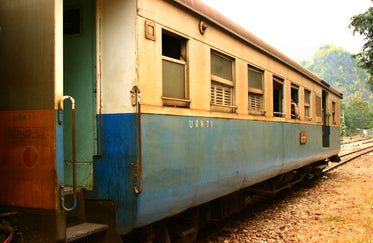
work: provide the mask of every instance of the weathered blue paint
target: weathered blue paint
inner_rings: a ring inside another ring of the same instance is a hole
[[[64,185],[64,145],[63,140],[64,142],[63,125],[59,123],[59,115],[61,116],[60,119],[63,120],[63,113],[59,114],[59,110],[55,110],[55,130],[56,156],[56,168],[57,180],[57,184],[62,185]]]
[[[200,204],[277,175],[301,167],[311,162],[324,159],[332,154],[338,153],[340,143],[334,141],[338,129],[331,129],[332,135],[332,147],[322,148],[322,130],[321,126],[293,123],[208,118],[156,115],[144,115],[142,117],[143,189],[139,202],[139,214],[136,224],[136,228],[145,225],[182,211],[190,207]],[[300,144],[300,132],[307,132],[307,144]]]
[[[93,199],[112,200],[116,200],[118,204],[118,229],[123,233],[129,232],[133,227],[137,211],[137,199],[133,189],[134,182],[137,171],[136,165],[137,165],[138,146],[137,131],[137,118],[136,114],[106,114],[101,116],[101,121],[97,123],[102,125],[102,143],[103,153],[101,157],[94,158],[94,188],[93,192],[89,193],[88,197]]]
[[[91,199],[118,200],[118,227],[121,233],[129,232],[133,227],[140,227],[178,213],[189,208],[211,200],[285,172],[295,169],[338,153],[339,147],[339,129],[331,126],[331,148],[322,148],[322,127],[318,125],[310,125],[298,123],[273,122],[245,120],[142,114],[142,124],[143,192],[137,196],[134,192],[133,187],[136,181],[138,157],[138,146],[137,119],[136,114],[107,114],[101,116],[102,136],[103,155],[94,159],[94,191],[88,195]],[[304,145],[300,143],[300,132],[307,132],[307,141]]]

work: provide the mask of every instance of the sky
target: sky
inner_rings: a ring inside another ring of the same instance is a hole
[[[369,7],[373,7],[373,2],[370,0],[228,0],[201,0],[224,15],[288,56],[297,61],[304,59],[312,60],[317,49],[328,44],[333,44],[342,48],[354,54],[360,52],[364,43],[363,39],[359,34],[353,35],[353,30],[348,28],[352,16],[366,12]]]

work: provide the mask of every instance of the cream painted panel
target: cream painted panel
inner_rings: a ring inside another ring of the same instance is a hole
[[[265,88],[264,92],[265,92],[264,96],[265,102],[265,108],[266,114],[264,115],[268,118],[272,118],[273,116],[273,75],[271,72],[265,71],[264,78],[264,86]]]
[[[247,63],[239,59],[236,59],[236,73],[235,78],[236,76],[235,82],[236,106],[238,106],[237,113],[240,114],[248,114],[248,68]]]
[[[200,18],[178,8],[167,1],[139,0],[138,10],[139,20],[139,72],[143,89],[147,90],[142,92],[144,106],[143,111],[167,114],[173,114],[177,112],[181,114],[221,116],[230,118],[271,119],[273,114],[272,85],[272,74],[282,77],[288,82],[294,83],[311,91],[312,95],[311,109],[313,121],[301,121],[308,123],[315,123],[315,94],[321,94],[321,88],[318,84],[290,68],[249,46],[213,25],[206,23],[209,25],[204,35],[200,34],[198,29]],[[161,33],[162,27],[189,40],[189,65],[190,97],[192,101],[190,109],[183,109],[159,107],[163,104],[160,98],[162,92],[161,67]],[[210,48],[236,58],[236,103],[238,107],[237,114],[227,113],[210,112],[210,66],[209,62]],[[265,102],[266,116],[247,116],[247,74],[244,75],[248,63],[265,71]],[[151,41],[144,38],[144,19],[154,20],[156,28],[156,41]],[[280,121],[291,121],[290,110],[290,83],[284,96],[285,101],[284,108],[288,114],[285,120],[281,119]],[[172,12],[172,18],[169,17]]]
[[[162,105],[162,99],[161,101],[162,93],[162,45],[161,41],[162,33],[161,28],[157,23],[155,26],[155,40],[150,40],[145,38],[145,20],[141,18],[138,18],[138,26],[139,30],[138,41],[139,45],[138,52],[138,67],[139,83],[141,90],[141,100],[142,104],[148,104],[160,106]]]
[[[191,104],[190,109],[198,109],[207,111],[210,110],[210,101],[211,85],[210,74],[211,70],[210,61],[210,48],[202,43],[193,39],[189,40],[189,56],[190,84]]]
[[[136,1],[128,0],[105,0],[101,2],[101,7],[100,11],[101,17],[100,43],[99,48],[101,49],[98,54],[101,61],[101,98],[100,103],[102,107],[102,113],[125,113],[134,112],[135,110],[131,103],[131,97],[130,90],[136,82],[137,77],[136,70]]]

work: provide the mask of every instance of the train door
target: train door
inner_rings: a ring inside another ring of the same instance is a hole
[[[322,93],[322,141],[323,147],[329,147],[330,145],[330,137],[329,139],[330,133],[329,118],[328,105],[327,107],[328,97],[328,93],[324,91]]]
[[[63,66],[64,70],[63,75],[63,93],[73,97],[76,103],[75,127],[76,145],[76,166],[77,186],[81,186],[91,190],[93,186],[93,157],[96,153],[97,146],[96,123],[96,78],[95,64],[96,60],[95,51],[96,47],[95,36],[95,0],[64,0],[63,7],[63,22],[64,26],[63,30],[64,34],[63,41]],[[64,157],[65,185],[72,185],[73,170],[72,165],[73,152],[72,147],[72,116],[71,107],[65,106],[64,113]]]

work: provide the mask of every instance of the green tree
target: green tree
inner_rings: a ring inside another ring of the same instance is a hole
[[[368,82],[370,86],[371,91],[373,91],[373,7],[371,7],[364,13],[356,15],[351,18],[351,22],[349,26],[351,28],[353,28],[353,34],[358,33],[364,37],[365,43],[362,48],[362,52],[355,55],[359,60],[359,65],[367,70],[370,76]]]
[[[369,76],[368,72],[364,69],[358,66],[358,61],[356,57],[353,57],[351,53],[341,47],[336,46],[332,44],[321,46],[316,52],[312,61],[306,60],[299,61],[300,63],[336,88],[343,93],[345,105],[347,104],[354,98],[358,97],[368,101],[370,107],[373,107],[373,96],[367,83]]]
[[[368,127],[371,119],[370,111],[369,106],[367,102],[360,98],[355,98],[350,101],[350,102],[345,111],[345,123],[349,131],[355,132],[359,129],[364,129]]]

